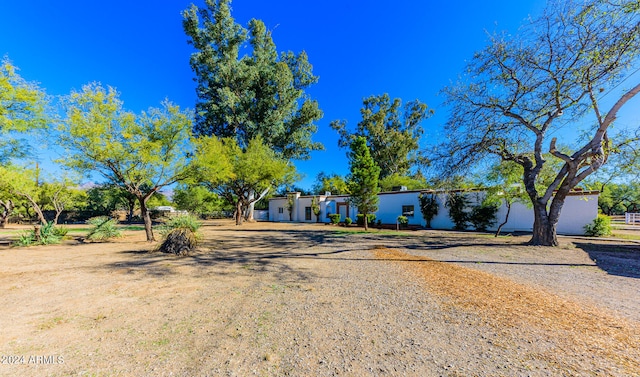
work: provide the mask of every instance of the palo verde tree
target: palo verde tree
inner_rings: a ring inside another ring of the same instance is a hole
[[[192,123],[192,114],[166,101],[162,103],[162,108],[151,108],[146,112],[137,115],[124,109],[114,88],[106,88],[94,83],[83,87],[82,92],[72,92],[68,99],[66,119],[59,126],[59,144],[69,151],[63,164],[84,173],[97,172],[109,182],[120,187],[136,197],[139,203],[142,217],[144,221],[147,241],[154,241],[151,220],[147,206],[149,198],[164,187],[186,179],[190,173],[187,154],[190,150],[190,142]]]
[[[361,136],[353,138],[348,155],[350,169],[350,173],[347,178],[347,189],[350,196],[349,201],[352,205],[358,208],[359,213],[363,214],[365,230],[368,230],[368,216],[377,210],[379,200],[378,195],[379,191],[378,178],[380,174],[380,167],[377,166],[371,155],[365,138]]]
[[[37,180],[38,173],[37,170],[11,165],[7,166],[0,166],[0,186],[10,193],[15,198],[19,198],[25,201],[27,206],[33,209],[39,221],[42,225],[48,225],[39,201],[41,188]],[[13,201],[10,208],[13,209]]]
[[[26,81],[17,73],[17,68],[13,66],[8,59],[4,58],[0,63],[0,162],[5,162],[11,158],[24,156],[26,146],[18,139],[12,136],[32,129],[45,127],[46,123],[46,116],[45,111],[46,99],[43,91],[34,84]]]
[[[424,166],[425,160],[419,153],[419,140],[424,132],[421,123],[433,113],[427,109],[426,105],[417,100],[408,102],[404,107],[400,98],[390,99],[388,94],[378,95],[363,99],[363,107],[360,111],[362,118],[354,132],[348,131],[346,121],[335,120],[330,123],[331,127],[340,134],[339,146],[348,149],[355,138],[361,136],[366,139],[371,155],[375,162],[380,168],[380,180],[393,175],[408,175],[414,167]]]
[[[201,137],[195,140],[196,150],[193,162],[195,173],[195,181],[215,192],[221,197],[234,205],[236,225],[242,225],[245,211],[258,199],[250,194],[254,192],[260,192],[269,187],[277,187],[287,183],[291,183],[295,178],[295,168],[285,159],[281,157],[269,147],[263,143],[260,137],[250,141],[245,149],[241,148],[233,138],[219,139],[215,137]]]
[[[640,92],[640,83],[625,81],[637,67],[640,48],[640,16],[638,0],[565,0],[550,0],[542,15],[526,24],[515,37],[493,36],[486,48],[476,53],[468,65],[465,76],[459,83],[444,89],[451,112],[445,130],[450,139],[439,148],[447,171],[459,173],[492,156],[521,165],[523,186],[534,208],[533,236],[529,243],[536,245],[557,245],[556,228],[562,207],[569,192],[607,161],[610,151],[625,140],[611,134],[610,129],[621,108]],[[562,162],[551,181],[541,187],[539,179],[545,165],[554,160]],[[557,142],[553,135],[563,135],[563,149]],[[579,134],[582,126],[586,138],[570,138]],[[547,150],[550,157],[543,155]]]

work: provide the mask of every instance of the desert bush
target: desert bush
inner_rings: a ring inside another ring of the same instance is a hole
[[[352,220],[350,217],[346,217],[344,221],[345,225],[347,225],[347,226],[352,224],[353,221]]]
[[[56,244],[61,242],[61,240],[66,232],[63,230],[56,228],[54,222],[49,222],[45,225],[33,227],[34,229],[23,232],[23,234],[19,235],[19,239],[12,244],[15,246],[24,246],[41,245]]]
[[[165,253],[169,253],[177,255],[186,255],[197,247],[199,240],[199,238],[195,232],[188,228],[183,227],[173,229],[167,233],[163,241],[159,247],[158,250]]]
[[[339,224],[340,220],[340,214],[329,214],[328,216],[331,222],[331,224]]]
[[[362,214],[357,214],[356,221],[357,225],[360,226],[364,226],[364,215]],[[368,224],[374,224],[374,223],[376,219],[376,215],[374,214],[367,214]]]
[[[467,228],[467,224],[469,221],[469,214],[465,210],[469,203],[469,199],[462,194],[454,193],[450,193],[445,204],[445,205],[449,210],[449,218],[453,221],[454,225],[454,229],[459,230],[463,230]]]
[[[430,194],[428,195],[424,194],[420,194],[419,198],[420,206],[421,211],[426,223],[426,227],[429,228],[431,227],[431,220],[438,214],[439,206],[436,194]]]
[[[483,203],[483,204],[473,207],[470,215],[469,216],[469,221],[477,231],[485,231],[496,223],[496,215],[498,210],[498,206],[494,204],[487,204]]]
[[[191,251],[195,250],[202,236],[198,231],[202,224],[195,216],[189,215],[181,215],[172,218],[165,222],[164,226],[160,229],[160,233],[163,237],[163,241],[158,248],[161,252],[179,255],[186,255]]]
[[[611,219],[610,217],[605,215],[599,214],[593,221],[591,224],[588,224],[584,226],[585,234],[589,236],[596,237],[608,236],[612,234]]]
[[[408,225],[408,218],[405,216],[401,215],[397,217],[397,222],[400,226],[405,227]]]
[[[177,229],[188,229],[195,234],[197,233],[202,224],[195,216],[191,215],[180,215],[168,219],[160,229],[161,235],[165,236],[169,234],[172,230]]]
[[[86,222],[94,227],[87,233],[87,239],[94,241],[104,241],[112,238],[116,238],[121,236],[121,232],[117,227],[117,221],[106,216],[93,217]]]

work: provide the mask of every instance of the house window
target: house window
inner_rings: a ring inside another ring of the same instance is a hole
[[[413,217],[414,215],[414,205],[403,205],[402,208],[402,215],[408,217]]]
[[[283,207],[279,207],[278,209],[278,213],[280,214],[284,213],[284,209]]]
[[[311,216],[312,210],[311,212],[311,207],[305,207],[305,220],[307,221],[311,221]]]

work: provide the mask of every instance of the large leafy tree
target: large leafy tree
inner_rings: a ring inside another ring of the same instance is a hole
[[[183,13],[183,25],[185,32],[196,51],[192,54],[190,64],[196,75],[197,87],[196,119],[194,130],[196,135],[215,136],[235,139],[241,148],[246,148],[250,140],[261,137],[265,145],[271,148],[285,158],[308,159],[310,151],[322,149],[322,144],[311,140],[311,135],[317,131],[314,122],[323,117],[317,103],[305,94],[305,90],[317,81],[305,52],[297,54],[290,52],[278,53],[271,34],[262,21],[253,19],[249,22],[248,30],[237,24],[231,15],[230,0],[206,0],[206,8],[199,8],[194,5]]]
[[[27,82],[17,73],[17,68],[5,57],[0,63],[0,162],[6,162],[10,157],[24,157],[26,146],[18,139],[10,136],[33,129],[46,126],[46,115],[45,110],[46,98],[43,91],[35,84]]]
[[[68,153],[64,161],[66,165],[85,173],[96,172],[103,176],[108,182],[116,185],[134,195],[138,201],[145,226],[147,241],[154,241],[151,220],[147,206],[149,198],[164,187],[186,179],[190,173],[187,155],[190,150],[190,142],[192,123],[192,114],[166,101],[162,104],[162,108],[152,108],[138,115],[125,110],[114,88],[105,88],[97,84],[83,86],[82,92],[73,92],[69,98],[66,120],[60,124],[60,145],[68,149]]]
[[[41,188],[37,180],[37,170],[11,165],[6,166],[0,166],[0,185],[14,197],[19,198],[26,202],[28,206],[34,210],[39,222],[43,225],[47,224],[39,199],[40,197]],[[4,207],[7,205],[9,200],[7,199]],[[13,209],[13,203],[11,203],[11,209]]]
[[[250,194],[261,191],[268,187],[276,187],[293,181],[295,177],[295,169],[290,163],[264,144],[260,137],[250,140],[245,149],[241,148],[233,138],[221,139],[214,137],[200,137],[196,142],[196,152],[194,160],[197,181],[215,192],[230,203],[234,203],[236,224],[240,226],[243,222],[243,215],[252,203],[259,200]]]
[[[379,191],[378,178],[380,173],[380,169],[376,164],[370,153],[366,140],[363,136],[358,136],[352,141],[348,155],[350,169],[350,173],[347,179],[347,188],[350,196],[349,200],[351,204],[358,208],[359,213],[364,214],[364,224],[365,230],[368,230],[368,215],[376,211],[378,207],[379,200],[378,195]]]
[[[412,168],[424,166],[426,159],[418,153],[420,149],[419,140],[424,132],[421,123],[433,113],[428,110],[426,105],[417,100],[409,102],[403,106],[400,98],[391,99],[388,94],[368,97],[363,100],[363,107],[360,111],[362,118],[355,131],[349,131],[346,121],[335,120],[330,123],[331,127],[340,134],[339,146],[348,149],[355,138],[361,136],[366,139],[371,155],[376,163],[380,168],[380,179],[394,175],[408,175]]]
[[[640,82],[625,81],[638,66],[638,55],[640,47],[640,14],[637,0],[586,0],[551,0],[543,14],[525,25],[515,38],[494,36],[485,49],[476,53],[467,68],[467,74],[459,83],[444,89],[451,111],[447,126],[448,142],[440,147],[448,172],[460,172],[491,156],[520,165],[525,189],[534,210],[533,236],[530,243],[536,245],[557,245],[556,228],[562,207],[568,193],[607,161],[610,151],[626,141],[613,135],[610,129],[621,108],[640,92]],[[555,160],[562,163],[549,184],[540,185],[540,177],[544,167]],[[563,149],[557,142],[555,135],[562,135]],[[552,157],[545,157],[545,150]]]

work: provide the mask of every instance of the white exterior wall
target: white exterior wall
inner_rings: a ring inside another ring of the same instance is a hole
[[[584,226],[591,223],[598,215],[597,194],[588,193],[583,195],[571,195],[566,198],[560,217],[557,229],[558,234],[565,234],[580,235],[584,234]],[[410,225],[426,225],[420,211],[419,198],[420,192],[414,191],[386,193],[380,194],[379,207],[375,213],[376,219],[385,224],[395,224],[398,216],[402,215],[402,206],[414,205],[414,217],[408,217]],[[509,217],[509,220],[501,230],[505,232],[520,231],[532,231],[534,218],[532,209],[521,203],[513,203]],[[439,207],[438,214],[431,220],[432,229],[453,229],[454,225],[448,214],[448,210],[444,205],[447,195],[440,192],[437,196]],[[328,213],[336,213],[338,204],[346,202],[347,196],[318,196],[321,209],[320,222],[326,223],[330,221],[327,216]],[[269,203],[269,220],[274,221],[289,221],[289,214],[286,208],[287,198],[272,198]],[[298,195],[294,206],[292,222],[317,222],[313,213],[310,221],[305,220],[305,207],[310,207],[312,197],[302,197]],[[499,224],[503,222],[506,214],[506,207],[504,203],[499,209],[496,216],[496,224],[488,230],[496,230]],[[483,193],[467,193],[472,205],[481,200]],[[349,217],[356,222],[357,208],[349,205]],[[345,207],[341,205],[341,222],[346,216]],[[278,208],[283,208],[283,213],[279,213]]]
[[[289,215],[286,206],[287,202],[287,198],[279,197],[277,198],[273,198],[269,200],[269,220],[278,222],[285,221],[289,221]],[[279,208],[283,209],[283,213],[279,213]]]
[[[384,193],[379,195],[380,201],[379,199],[378,211],[375,212],[376,217],[376,221],[379,220],[385,224],[395,224],[398,216],[403,215],[402,210],[403,206],[414,206],[414,216],[407,216],[408,224],[413,225],[424,225],[425,223],[420,210],[419,193],[413,192],[395,192],[393,193]]]

